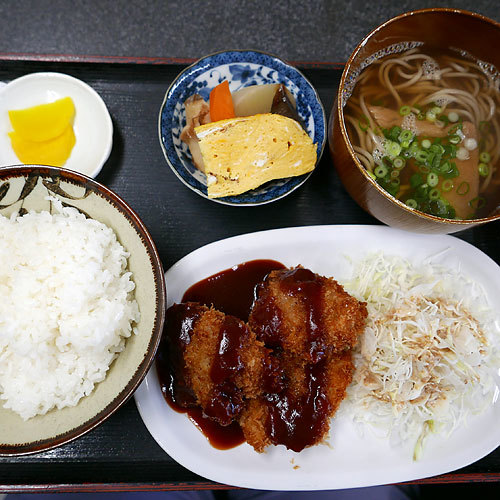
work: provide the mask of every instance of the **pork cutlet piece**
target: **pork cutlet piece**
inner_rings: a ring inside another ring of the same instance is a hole
[[[346,388],[352,380],[353,366],[350,350],[339,353],[331,354],[316,363],[306,362],[303,358],[293,355],[281,354],[281,364],[287,383],[285,388],[281,391],[266,393],[259,397],[249,401],[240,418],[240,424],[246,440],[258,452],[263,452],[266,446],[283,444],[289,449],[298,452],[305,448],[319,443],[328,435],[331,419],[345,395]]]
[[[349,295],[335,280],[323,277],[301,267],[272,271],[257,290],[257,298],[254,302],[249,319],[249,324],[259,340],[263,341],[270,348],[277,348],[315,362],[334,352],[339,352],[353,347],[363,330],[367,315],[366,304]]]
[[[196,303],[183,303],[173,305],[167,312],[167,335],[172,371],[174,402],[186,407],[198,405],[203,409],[204,414],[222,425],[228,425],[239,416],[246,403],[246,399],[255,397],[261,393],[263,364],[268,352],[263,343],[256,340],[255,335],[246,324],[237,318]]]

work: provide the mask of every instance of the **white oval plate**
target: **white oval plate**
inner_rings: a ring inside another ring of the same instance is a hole
[[[478,460],[500,445],[500,403],[493,404],[484,414],[469,419],[468,425],[455,431],[449,438],[437,435],[429,438],[420,461],[412,461],[412,447],[391,448],[388,442],[367,432],[362,439],[355,430],[348,415],[341,415],[334,419],[329,446],[321,445],[308,448],[299,453],[286,450],[283,446],[269,447],[265,453],[259,455],[246,443],[230,450],[222,451],[213,448],[186,415],[174,412],[163,399],[154,365],[135,394],[136,402],[143,421],[158,444],[173,458],[186,468],[211,480],[239,487],[280,490],[313,490],[361,487],[414,480],[452,471]],[[333,277],[341,282],[352,275],[348,257],[356,259],[375,251],[402,256],[417,264],[434,255],[437,263],[455,269],[459,266],[463,273],[484,286],[493,310],[500,311],[500,267],[477,248],[452,236],[414,234],[383,226],[313,226],[275,230],[239,236],[213,243],[194,251],[172,266],[167,272],[168,306],[181,300],[184,292],[195,282],[239,263],[255,259],[274,259],[288,266],[302,265],[320,274]]]
[[[49,103],[67,96],[71,97],[74,103],[76,112],[73,126],[76,139],[75,145],[68,160],[63,167],[86,175],[95,178],[108,158],[112,149],[113,127],[111,118],[104,102],[97,92],[81,80],[65,74],[44,72],[25,75],[10,82],[0,90],[0,166],[16,165],[21,163],[12,148],[10,139],[7,134],[12,129],[8,115],[8,110],[21,109],[37,105]]]

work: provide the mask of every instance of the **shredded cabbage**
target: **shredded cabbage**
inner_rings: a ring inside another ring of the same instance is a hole
[[[367,302],[368,318],[366,330],[354,353],[355,371],[353,383],[348,390],[348,408],[356,424],[369,424],[396,445],[413,441],[413,459],[418,460],[421,455],[426,437],[433,432],[442,432],[448,435],[466,420],[469,415],[483,412],[498,395],[494,372],[494,368],[497,352],[493,343],[495,330],[498,337],[498,326],[488,305],[486,294],[480,286],[464,277],[460,272],[444,268],[429,261],[418,269],[402,258],[375,254],[354,265],[354,279],[345,285],[349,292]]]

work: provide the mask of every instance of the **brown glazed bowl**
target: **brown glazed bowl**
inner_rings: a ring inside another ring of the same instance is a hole
[[[96,384],[92,392],[83,398],[74,406],[51,410],[45,414],[35,416],[25,421],[16,413],[3,407],[3,400],[0,399],[0,456],[29,454],[59,446],[88,432],[103,422],[127,401],[144,378],[152,362],[160,340],[164,321],[166,296],[164,275],[160,259],[154,244],[145,226],[131,208],[119,197],[109,189],[86,176],[60,168],[31,165],[0,168],[0,216],[9,217],[15,213],[23,214],[27,211],[51,211],[53,207],[49,198],[56,198],[65,206],[75,207],[87,217],[100,221],[113,229],[119,241],[129,254],[127,270],[131,272],[135,287],[135,298],[139,306],[140,318],[136,324],[137,334],[126,339],[125,347],[111,364],[104,380]]]
[[[500,220],[500,214],[478,219],[467,220],[445,219],[430,215],[410,208],[387,192],[372,179],[357,158],[347,134],[343,111],[343,103],[349,96],[363,63],[368,57],[389,46],[400,43],[417,41],[444,48],[452,46],[466,51],[476,58],[500,68],[500,51],[496,49],[500,43],[500,24],[481,15],[461,10],[441,8],[433,8],[414,11],[402,14],[382,24],[363,39],[351,55],[344,69],[337,95],[330,115],[329,128],[329,147],[334,165],[344,186],[348,192],[359,205],[376,218],[388,225],[411,231],[425,233],[452,233],[477,225]]]

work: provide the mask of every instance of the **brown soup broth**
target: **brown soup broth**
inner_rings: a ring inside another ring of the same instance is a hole
[[[344,109],[345,122],[350,140],[361,163],[371,172],[371,176],[388,192],[411,207],[439,217],[464,219],[485,217],[497,210],[500,203],[500,152],[499,148],[500,116],[499,73],[495,68],[453,51],[423,46],[409,51],[386,56],[373,62],[362,71]],[[394,158],[402,158],[404,165],[399,160],[395,168]],[[400,133],[407,130],[406,137]]]

